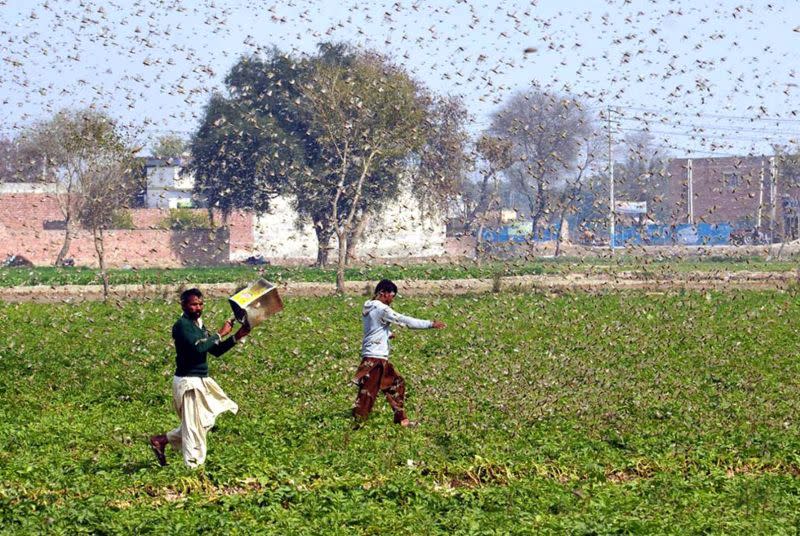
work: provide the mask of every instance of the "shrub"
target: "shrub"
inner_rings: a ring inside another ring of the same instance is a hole
[[[170,209],[169,216],[162,221],[159,227],[174,230],[206,229],[213,228],[210,219],[206,212],[187,208]]]
[[[135,227],[132,215],[130,210],[125,209],[115,210],[112,216],[111,227],[113,229],[134,229]]]

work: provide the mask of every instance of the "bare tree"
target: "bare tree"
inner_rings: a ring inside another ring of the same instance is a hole
[[[571,95],[550,93],[535,88],[529,91],[516,94],[493,116],[490,133],[512,142],[514,163],[505,173],[514,187],[527,201],[532,221],[532,230],[535,237],[540,222],[549,209],[551,190],[561,179],[563,173],[572,166],[578,154],[581,140],[586,136],[590,126],[589,116],[581,102]]]
[[[657,212],[656,216],[660,219],[664,217],[668,208],[657,202],[662,196],[666,181],[666,172],[669,156],[666,151],[657,146],[651,133],[646,131],[639,131],[628,134],[625,139],[625,158],[623,162],[615,164],[615,187],[620,198],[625,200],[646,202]]]
[[[554,255],[559,256],[561,249],[563,228],[568,212],[577,212],[580,198],[586,182],[587,172],[599,158],[601,154],[603,142],[594,131],[589,131],[587,137],[582,140],[579,158],[572,171],[572,175],[565,178],[565,183],[557,204],[558,218],[556,244]]]
[[[113,212],[130,198],[131,190],[128,186],[135,187],[133,176],[134,164],[130,150],[126,146],[113,121],[105,115],[90,109],[75,111],[60,111],[50,120],[36,125],[27,136],[28,140],[43,156],[57,183],[57,197],[60,209],[65,220],[65,240],[54,264],[60,265],[69,250],[70,242],[79,222],[92,231],[106,295],[108,288],[103,241],[103,230],[110,224]]]
[[[424,215],[436,215],[447,211],[455,199],[463,192],[467,178],[467,172],[470,162],[467,146],[470,138],[465,126],[469,115],[462,101],[458,98],[450,96],[438,98],[420,90],[427,109],[426,119],[421,126],[423,143],[413,156],[412,163],[409,167],[413,193]]]
[[[483,247],[483,233],[487,220],[493,209],[500,209],[498,194],[499,188],[499,173],[509,167],[512,163],[512,145],[509,141],[488,135],[483,135],[476,143],[476,151],[485,166],[480,170],[481,178],[477,192],[477,198],[474,207],[469,216],[467,224],[469,229],[476,225],[476,238],[475,255],[476,261],[480,264]]]
[[[23,135],[28,145],[42,160],[43,164],[52,175],[57,187],[56,199],[63,218],[65,231],[63,244],[53,264],[59,267],[67,255],[78,223],[78,214],[82,211],[83,195],[81,189],[81,180],[92,159],[92,149],[98,139],[103,137],[103,128],[98,128],[103,122],[100,115],[90,110],[80,111],[63,110],[57,113],[49,120],[36,124]]]
[[[83,226],[92,232],[93,239],[104,290],[104,296],[107,300],[109,289],[109,283],[105,260],[105,231],[111,226],[115,213],[124,207],[136,185],[132,178],[133,160],[122,144],[112,143],[99,150],[95,159],[82,178],[82,191],[84,197],[79,218]]]

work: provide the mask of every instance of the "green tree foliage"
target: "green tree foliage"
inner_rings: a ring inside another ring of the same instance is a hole
[[[114,211],[111,221],[110,228],[115,229],[122,229],[131,230],[136,228],[132,214],[129,209],[122,208]]]
[[[333,215],[329,202],[335,192],[319,182],[312,182],[313,178],[325,172],[321,146],[312,129],[306,100],[300,86],[311,77],[315,63],[323,63],[345,67],[352,64],[356,54],[343,44],[321,44],[317,55],[303,58],[294,58],[275,50],[264,60],[254,57],[243,59],[232,69],[229,79],[232,92],[242,103],[244,107],[260,110],[267,110],[274,119],[281,141],[294,147],[298,165],[287,174],[281,190],[290,196],[292,204],[298,215],[298,225],[308,222],[312,223],[318,243],[317,266],[325,267],[328,261],[329,244],[334,233]]]
[[[225,215],[236,208],[264,212],[269,211],[272,198],[288,194],[299,216],[298,223],[311,222],[318,238],[318,266],[327,264],[327,254],[333,235],[344,252],[355,243],[367,219],[398,194],[401,179],[407,174],[422,206],[432,209],[459,188],[453,186],[461,178],[460,161],[465,138],[463,123],[466,115],[457,99],[437,99],[386,58],[370,52],[355,51],[345,44],[321,44],[316,55],[295,58],[273,49],[265,57],[251,56],[241,58],[226,77],[226,93],[212,96],[200,127],[191,142],[192,160],[188,169],[196,176],[196,190]]]
[[[316,180],[320,176],[330,172],[324,162],[321,145],[311,124],[313,118],[301,86],[310,80],[318,63],[347,69],[355,60],[355,53],[345,45],[322,44],[316,56],[295,58],[273,49],[265,57],[251,56],[242,58],[235,64],[226,78],[227,96],[215,95],[209,103],[201,128],[192,140],[191,149],[194,158],[188,168],[196,174],[196,191],[208,200],[209,206],[220,209],[225,215],[235,208],[266,212],[270,210],[270,201],[279,194],[289,195],[299,216],[298,224],[311,221],[319,243],[317,265],[326,266],[329,247],[335,228],[330,200],[335,196],[335,181]]]
[[[302,156],[291,138],[287,137],[267,109],[250,105],[238,98],[229,98],[215,93],[207,106],[199,129],[192,139],[191,148],[192,158],[186,170],[195,173],[195,191],[205,198],[210,208],[221,210],[224,218],[235,208],[264,212],[270,209],[270,200],[281,193],[292,173],[302,169]]]
[[[311,77],[303,86],[312,131],[321,146],[321,174],[309,177],[309,186],[315,190],[332,191],[334,195],[329,199],[338,244],[337,289],[343,292],[347,237],[356,224],[359,213],[370,212],[371,205],[384,203],[400,183],[400,173],[375,173],[410,157],[412,153],[422,147],[424,138],[421,126],[426,118],[426,108],[417,94],[415,83],[404,71],[377,54],[361,54],[351,65],[317,64],[311,73]]]
[[[205,229],[209,229],[213,227],[207,214],[188,208],[169,209],[169,215],[160,222],[158,227],[164,229],[183,231],[184,230]]]
[[[151,148],[152,157],[166,159],[180,157],[188,148],[187,141],[181,137],[173,134],[170,134],[159,137]]]
[[[46,167],[41,154],[23,137],[13,139],[6,137],[0,136],[0,182],[42,182],[48,179]]]

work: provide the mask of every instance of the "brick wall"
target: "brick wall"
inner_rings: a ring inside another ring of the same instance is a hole
[[[743,223],[751,218],[754,223],[759,203],[759,189],[762,158],[749,158],[723,157],[725,158],[704,158],[692,159],[692,185],[694,197],[693,210],[695,223]],[[671,161],[668,169],[671,179],[671,194],[675,220],[680,223],[688,223],[688,200],[687,159],[677,159]],[[769,188],[765,185],[762,206],[769,206]],[[765,164],[765,184],[770,181],[768,165]],[[735,182],[730,181],[735,176]]]
[[[43,230],[44,221],[63,220],[56,197],[51,194],[34,194],[23,193],[19,194],[0,194],[0,226],[8,229],[27,230]]]
[[[111,230],[105,232],[104,244],[106,256],[106,262],[109,267],[171,267],[224,264],[228,261],[227,233],[221,232],[195,231],[175,232],[156,230]],[[65,231],[16,231],[0,230],[0,259],[12,254],[22,255],[36,265],[52,265],[63,243]],[[71,241],[68,257],[73,258],[76,265],[97,267],[97,262],[92,235],[89,231],[79,230]]]
[[[223,264],[230,261],[232,249],[253,251],[253,217],[248,213],[234,213],[229,219],[229,229],[182,231],[171,231],[158,228],[163,220],[169,216],[168,209],[130,209],[135,230],[106,230],[105,247],[107,263],[111,267],[170,267]],[[63,243],[64,230],[45,230],[45,222],[63,220],[57,200],[52,194],[0,194],[0,260],[11,254],[23,255],[37,265],[49,265],[53,263]],[[78,266],[93,266],[97,264],[93,240],[90,231],[78,230],[74,236],[67,256],[73,258]]]
[[[773,200],[771,196],[773,177],[769,157],[721,157],[692,159],[692,180],[694,204],[694,223],[728,223],[738,226],[754,227],[757,219],[761,189],[761,212],[762,232],[769,229]],[[668,167],[669,181],[669,192],[666,199],[673,223],[688,223],[688,202],[687,159],[672,159]],[[783,219],[782,200],[786,198],[800,199],[800,189],[783,181],[777,176],[776,229],[781,230]],[[763,186],[761,177],[763,169]]]

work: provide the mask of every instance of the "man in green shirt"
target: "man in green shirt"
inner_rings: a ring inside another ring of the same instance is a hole
[[[238,407],[208,374],[207,353],[220,357],[249,333],[249,326],[243,325],[234,336],[224,339],[232,330],[232,320],[227,320],[214,335],[204,327],[202,317],[204,304],[202,294],[198,288],[191,288],[182,293],[181,300],[183,315],[173,324],[172,333],[176,349],[176,371],[173,380],[173,406],[181,420],[179,427],[166,433],[150,437],[150,445],[160,465],[166,465],[165,447],[169,443],[183,454],[184,463],[189,467],[196,467],[205,461],[207,432],[213,426],[217,416],[225,411],[238,412]]]

